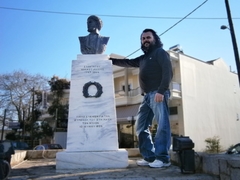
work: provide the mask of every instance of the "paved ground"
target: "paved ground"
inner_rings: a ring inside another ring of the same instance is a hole
[[[157,179],[166,180],[217,180],[209,175],[199,173],[193,174],[182,174],[179,167],[172,165],[168,168],[164,169],[145,167],[140,167],[136,165],[136,158],[130,158],[129,161],[129,167],[122,169],[88,169],[78,170],[66,172],[56,172],[55,165],[56,164],[55,159],[41,159],[35,160],[25,161],[13,167],[8,179],[11,180],[72,180],[92,180],[96,179],[105,180],[113,180],[117,179],[124,180],[159,180]]]

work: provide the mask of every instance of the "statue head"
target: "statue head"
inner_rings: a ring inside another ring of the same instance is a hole
[[[102,20],[98,17],[94,15],[92,15],[88,17],[87,22],[88,32],[96,32],[100,31],[103,25]]]
[[[103,24],[102,20],[98,17],[94,15],[92,15],[88,17],[87,21],[87,25],[88,31],[90,34],[86,36],[81,36],[79,37],[80,45],[80,49],[82,54],[101,54],[105,51],[109,38],[110,37],[100,36],[99,32],[101,29],[103,25]]]

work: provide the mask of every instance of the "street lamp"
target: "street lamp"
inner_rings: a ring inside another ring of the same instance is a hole
[[[237,69],[239,84],[240,86],[240,62],[238,50],[237,43],[236,41],[234,29],[231,15],[230,7],[228,1],[229,0],[225,0],[226,9],[229,23],[229,28],[227,26],[223,25],[222,24],[221,29],[228,29],[230,30],[232,41],[233,47],[235,58],[236,65]]]
[[[229,29],[231,34],[233,47],[235,58],[235,59],[237,70],[238,77],[239,83],[240,85],[240,62],[237,44],[235,37],[235,35],[233,31],[228,27],[224,25],[223,25],[220,27],[222,30]]]
[[[229,29],[230,30],[227,26],[223,25],[220,27],[222,30]]]

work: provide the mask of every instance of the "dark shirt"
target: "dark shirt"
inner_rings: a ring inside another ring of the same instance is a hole
[[[156,91],[161,94],[164,94],[165,91],[169,89],[169,85],[173,76],[171,63],[169,54],[164,50],[161,48],[157,48],[151,52],[140,56],[136,58],[132,59],[121,59],[109,58],[112,60],[113,64],[118,66],[125,67],[139,67],[139,80],[140,86],[144,93],[147,93],[152,91]]]

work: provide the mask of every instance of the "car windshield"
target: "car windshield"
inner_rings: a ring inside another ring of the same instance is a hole
[[[240,143],[238,144],[237,144],[232,147],[228,149],[227,154],[240,154]]]
[[[41,150],[46,149],[42,146],[39,146],[35,147],[35,150]]]
[[[34,150],[40,150],[55,149],[62,149],[61,145],[57,144],[41,144],[43,145],[39,145],[34,148]]]
[[[23,142],[20,142],[19,145],[20,148],[29,148],[28,144]]]
[[[49,149],[61,149],[62,147],[58,144],[49,144]]]
[[[29,147],[27,143],[18,141],[12,141],[12,146],[13,144],[14,149],[19,150],[25,150],[29,149]]]
[[[12,145],[15,147],[13,148],[17,148],[17,143],[16,142],[12,142]]]

